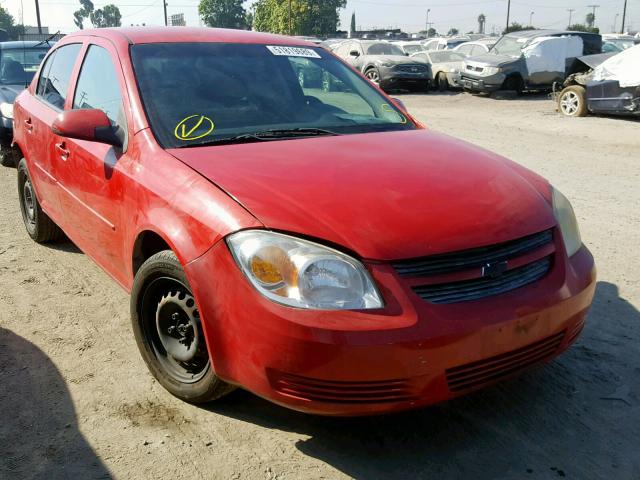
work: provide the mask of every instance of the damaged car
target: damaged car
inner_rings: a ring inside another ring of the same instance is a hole
[[[553,83],[562,81],[569,75],[575,72],[575,59],[581,56],[602,53],[602,38],[599,34],[581,32],[546,30],[534,30],[510,33],[501,37],[489,52],[483,55],[471,57],[466,60],[461,76],[462,87],[472,92],[489,93],[500,90],[515,91],[519,94],[528,91],[551,90]]]
[[[589,68],[587,71],[569,76],[562,84],[560,88],[555,84],[553,96],[559,112],[566,116],[577,117],[585,116],[589,113],[640,116],[640,44],[615,55],[606,54],[583,57],[578,59]]]
[[[452,51],[427,51],[413,54],[410,57],[419,59],[430,65],[433,81],[433,86],[440,91],[445,91],[451,88],[460,88],[460,73],[465,58],[463,54]]]

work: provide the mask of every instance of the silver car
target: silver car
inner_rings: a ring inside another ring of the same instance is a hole
[[[333,52],[359,70],[372,82],[378,85],[384,90],[390,90],[402,88],[425,90],[429,89],[432,76],[428,65],[421,58],[408,58],[399,47],[391,43],[379,41],[355,40],[349,40],[339,45]]]
[[[438,90],[443,91],[453,88],[457,88],[461,87],[460,82],[460,77],[464,62],[465,56],[457,52],[446,50],[439,51],[430,51],[415,53],[410,57],[421,60],[429,64],[433,77],[433,84]]]

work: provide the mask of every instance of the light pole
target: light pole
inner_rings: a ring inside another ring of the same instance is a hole
[[[571,26],[572,14],[575,10],[576,9],[568,9],[569,15],[569,21],[568,25],[569,27]]]
[[[506,30],[504,31],[508,31],[509,26],[510,12],[510,0],[508,0],[507,16],[506,21]]]
[[[535,12],[533,10],[530,14],[530,19],[529,26],[533,26],[532,22],[532,18]]]
[[[612,30],[612,32],[616,33],[617,20],[619,16],[619,15],[617,12],[614,17],[614,22]]]
[[[427,9],[426,20],[427,38],[429,38],[429,17],[430,9]]]
[[[42,34],[41,22],[39,6],[39,1],[37,0],[35,0],[35,5],[37,21],[38,33],[41,34]]]
[[[166,0],[163,0],[164,16],[164,20],[165,26],[168,26],[167,6],[167,4]]]
[[[621,32],[619,33],[624,34],[625,24],[626,16],[627,4],[627,0],[625,0],[624,5],[623,14]]]

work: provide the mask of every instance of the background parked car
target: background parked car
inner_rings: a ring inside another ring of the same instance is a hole
[[[426,90],[430,87],[431,77],[429,66],[419,59],[408,58],[399,47],[389,42],[360,40],[349,40],[339,45],[334,52],[364,74],[369,80],[378,85],[384,90],[390,90],[400,88],[408,88]]]
[[[463,43],[459,45],[453,49],[454,51],[462,54],[468,57],[481,55],[487,53],[493,46],[497,42],[497,38],[487,38]]]
[[[468,37],[464,36],[465,37],[442,37],[434,39],[429,39],[422,41],[424,50],[448,50],[453,49],[459,45],[468,42],[472,40]]]
[[[615,55],[597,55],[579,59],[591,68],[588,72],[571,75],[566,79],[559,94],[554,87],[554,95],[560,112],[565,115],[578,117],[585,116],[590,112],[595,113],[623,115],[635,115],[640,116],[640,44]]]
[[[451,87],[456,88],[460,87],[460,73],[463,67],[465,56],[455,51],[429,51],[425,52],[420,52],[412,55],[412,58],[417,58],[422,60],[429,64],[432,74],[433,84],[439,91],[445,91]]]
[[[467,58],[462,74],[461,83],[465,89],[478,92],[490,92],[500,90],[512,90],[520,93],[527,90],[550,90],[554,82],[561,82],[569,75],[575,72],[575,58],[585,55],[601,53],[602,47],[602,37],[598,34],[579,32],[544,30],[532,30],[512,33],[502,36],[490,51],[483,55]]]
[[[9,42],[0,42],[0,163],[4,166],[13,166],[17,160],[14,151],[10,148],[13,136],[13,104],[16,96],[29,85],[42,60],[52,45],[48,43],[33,41],[11,41]]]
[[[405,55],[409,56],[415,53],[424,51],[424,46],[419,42],[415,41],[413,42],[394,42],[394,45],[398,46],[404,53]]]

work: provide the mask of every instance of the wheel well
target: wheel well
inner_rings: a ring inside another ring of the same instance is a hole
[[[145,231],[140,233],[135,242],[133,250],[132,263],[133,275],[135,275],[142,264],[149,258],[160,251],[167,250],[171,250],[171,248],[160,235],[152,231]]]
[[[503,86],[507,85],[509,81],[517,81],[520,87],[524,87],[524,81],[522,75],[519,73],[511,73],[506,77],[504,81]]]

